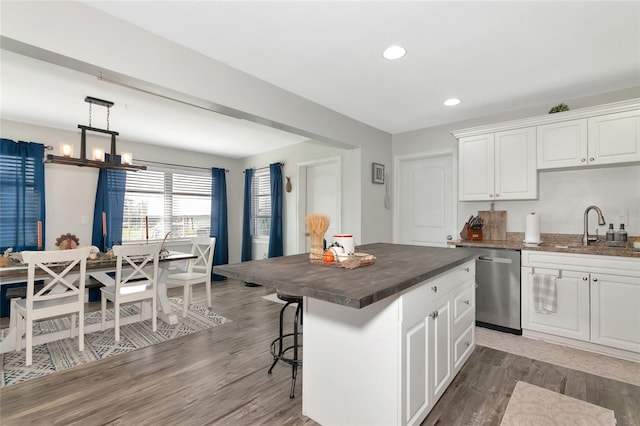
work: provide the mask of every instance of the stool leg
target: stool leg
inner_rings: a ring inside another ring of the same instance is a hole
[[[295,312],[294,323],[294,333],[293,337],[294,341],[294,348],[293,346],[294,354],[294,361],[292,364],[292,380],[290,394],[290,398],[294,398],[295,382],[296,384],[298,361],[298,323],[299,317],[302,312],[300,303],[299,302]]]
[[[274,354],[274,360],[271,366],[268,371],[268,374],[271,374],[274,367],[282,355],[283,349],[283,331],[284,313],[286,308],[291,302],[287,302],[282,308],[280,312],[279,321],[279,326],[278,349],[278,354],[276,357]]]

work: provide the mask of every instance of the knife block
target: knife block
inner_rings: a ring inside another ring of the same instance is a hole
[[[471,229],[469,225],[469,223],[465,223],[463,229],[460,233],[460,235],[463,240],[479,241],[483,240],[482,229],[476,230]]]

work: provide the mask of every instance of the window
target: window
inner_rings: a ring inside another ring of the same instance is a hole
[[[153,240],[163,239],[167,232],[171,232],[171,238],[175,239],[199,236],[209,236],[210,230],[211,196],[211,176],[146,170],[135,172],[127,172],[125,194],[122,239],[129,242],[145,240],[147,229],[145,219],[148,218],[148,239]]]
[[[270,233],[271,211],[270,173],[269,168],[255,170],[252,183],[252,218],[253,222],[254,238],[269,238]]]
[[[23,142],[17,142],[7,139],[1,139],[0,154],[0,250],[4,250],[10,247],[15,251],[30,250],[37,250],[40,243],[44,246],[44,240],[39,241],[38,234],[38,221],[45,222],[44,166],[42,160],[44,156],[44,145],[35,143]]]

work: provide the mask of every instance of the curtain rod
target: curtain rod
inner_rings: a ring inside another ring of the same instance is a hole
[[[160,162],[148,160],[140,159],[136,159],[136,161],[138,161],[142,163],[146,163],[162,165],[172,166],[184,168],[189,169],[197,169],[211,171],[211,168],[184,165],[172,163]],[[224,169],[228,174],[229,170],[230,169]]]
[[[250,168],[255,171],[267,169],[271,166],[263,166],[265,167],[255,168]],[[283,162],[279,162],[280,165],[283,166],[286,164]],[[243,173],[245,173],[245,170],[243,170]]]

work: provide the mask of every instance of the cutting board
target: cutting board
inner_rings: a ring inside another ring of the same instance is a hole
[[[492,210],[486,211],[478,211],[478,214],[483,220],[484,225],[482,229],[483,233],[483,240],[506,240],[507,211],[493,210],[493,207]]]

